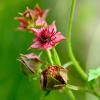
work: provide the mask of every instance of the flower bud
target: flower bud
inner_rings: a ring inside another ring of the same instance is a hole
[[[22,53],[19,59],[20,63],[21,61],[22,66],[22,70],[26,75],[30,74],[34,75],[34,74],[39,72],[41,64],[41,62],[39,58],[39,57],[32,53],[28,54],[24,55]]]
[[[44,70],[41,74],[41,79],[40,83],[41,81],[41,86],[43,90],[59,89],[62,89],[67,83],[68,78],[67,77],[67,70],[62,67],[54,66],[49,66],[48,68]]]

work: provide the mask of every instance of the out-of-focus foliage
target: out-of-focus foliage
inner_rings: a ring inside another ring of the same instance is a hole
[[[18,12],[23,12],[27,6],[31,7],[32,8],[37,2],[43,9],[47,8],[51,9],[50,10],[48,18],[48,22],[51,23],[52,20],[55,20],[58,28],[58,31],[61,31],[65,36],[67,31],[67,26],[69,15],[69,11],[71,0],[0,0],[0,100],[39,100],[39,99],[43,93],[40,87],[39,82],[40,81],[33,81],[28,79],[24,76],[20,70],[20,65],[16,58],[18,58],[20,53],[26,53],[30,52],[26,49],[32,44],[32,41],[33,35],[27,32],[19,31],[15,29],[18,27],[18,23],[14,19],[14,17],[18,16]],[[72,44],[76,57],[79,61],[79,62],[83,67],[85,69],[89,69],[88,65],[89,66],[94,66],[94,65],[98,66],[100,63],[99,58],[100,60],[100,52],[99,54],[100,48],[100,34],[96,34],[100,32],[100,15],[99,10],[100,12],[100,5],[99,7],[100,1],[98,0],[76,0],[76,7],[74,17],[72,32],[73,33],[72,38]],[[63,99],[64,100],[69,99],[65,91],[60,93],[56,91],[54,91],[50,93],[51,94],[44,99],[47,100],[59,100]],[[83,83],[78,74],[71,68],[72,69],[68,72],[69,74],[69,81],[71,84],[78,85],[84,85],[81,83]],[[58,52],[61,57],[61,60],[63,64],[69,61],[68,54],[67,52],[66,54],[65,42],[61,42],[63,43],[59,45],[57,49],[59,50]],[[78,92],[76,94],[77,100],[96,100],[95,96],[94,99],[90,94],[89,98],[85,99],[86,95],[84,93]],[[89,49],[89,54],[88,52]],[[86,67],[87,64],[87,68]]]
[[[100,78],[100,67],[96,68],[98,69],[90,69],[89,74],[88,81],[94,80],[98,78],[99,76]]]

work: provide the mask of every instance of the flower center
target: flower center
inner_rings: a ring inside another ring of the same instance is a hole
[[[51,38],[49,37],[42,37],[41,39],[42,43],[50,42],[51,40]]]
[[[49,74],[50,72],[51,76],[55,77],[57,75],[58,69],[57,67],[50,67],[48,68],[49,70]]]
[[[49,29],[46,30],[43,30],[43,32],[41,36],[41,41],[42,43],[46,43],[47,42],[48,43],[56,38],[55,36],[56,32],[55,33],[53,29],[50,33]]]

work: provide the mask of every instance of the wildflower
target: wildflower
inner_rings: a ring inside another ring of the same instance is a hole
[[[49,27],[39,29],[31,28],[31,31],[35,33],[36,37],[34,40],[34,42],[31,46],[31,48],[41,49],[46,50],[50,49],[56,45],[58,43],[65,39],[63,35],[62,36],[60,32],[56,32],[56,27],[55,23],[52,24],[48,26]]]
[[[32,73],[30,74],[34,74],[33,75],[39,71],[41,65],[41,61],[40,61],[39,57],[32,53],[28,54],[24,55],[22,53],[19,59],[19,61],[20,61],[22,65],[22,69],[25,74]]]
[[[43,71],[42,71],[41,75],[41,79],[40,83],[41,81],[41,86],[43,90],[59,89],[62,89],[67,83],[67,79],[68,81],[67,76],[67,70],[62,67],[56,66],[49,66],[48,68]]]
[[[31,9],[27,7],[27,9],[23,12],[25,13],[20,13],[21,17],[16,17],[16,21],[17,19],[20,23],[19,29],[21,30],[33,28],[32,27],[38,28],[39,26],[39,28],[47,26],[47,22],[45,21],[48,11],[48,10],[43,11],[39,6],[40,5],[36,5],[34,9]]]

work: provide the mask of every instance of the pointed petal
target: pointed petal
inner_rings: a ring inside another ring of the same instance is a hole
[[[49,32],[53,32],[52,31],[56,32],[56,26],[54,21],[51,25],[49,25],[48,29],[49,27]]]
[[[42,49],[44,50],[48,50],[52,48],[55,44],[53,43],[54,44],[48,43],[44,43],[46,44],[42,45]]]
[[[22,24],[27,25],[28,25],[28,22],[22,17],[16,17],[15,19],[22,23]]]
[[[37,41],[31,45],[31,48],[40,49],[41,47],[41,43],[38,41]]]
[[[47,8],[44,12],[43,17],[43,19],[46,19],[47,15],[49,10]]]
[[[62,35],[61,34],[59,31],[57,34],[56,32],[55,39],[52,41],[55,43],[57,43],[65,39],[66,38]]]
[[[41,29],[31,28],[29,29],[38,37],[39,37],[41,33]]]

